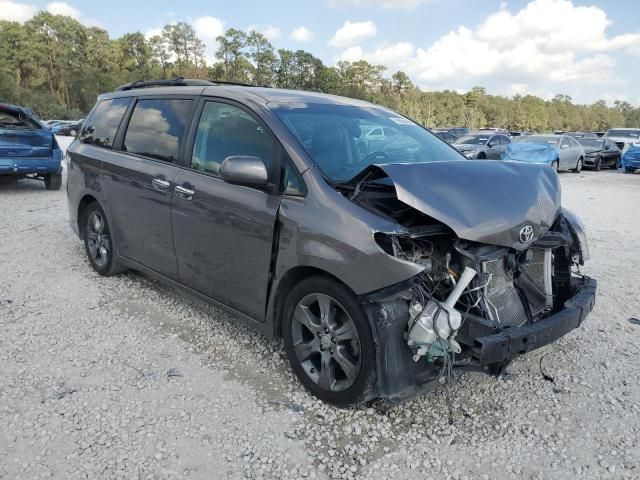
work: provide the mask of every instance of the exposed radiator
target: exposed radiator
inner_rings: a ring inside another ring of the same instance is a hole
[[[513,275],[506,270],[504,257],[500,259],[482,263],[482,273],[492,275],[491,280],[484,290],[484,294],[487,300],[485,303],[485,308],[491,320],[504,326],[518,326],[527,322],[527,316],[525,308],[513,282]]]
[[[517,283],[524,289],[530,305],[530,310],[534,316],[543,311],[552,308],[553,304],[552,287],[552,250],[532,249],[533,256],[530,261],[521,266],[522,277]]]

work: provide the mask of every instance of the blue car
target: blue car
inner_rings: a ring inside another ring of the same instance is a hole
[[[47,189],[52,190],[59,190],[62,184],[62,153],[52,131],[43,126],[32,114],[30,110],[14,105],[0,104],[0,178],[22,178],[29,177],[43,180]]]
[[[622,157],[621,162],[621,166],[625,173],[633,173],[635,170],[640,169],[640,144],[632,144],[626,151]]]

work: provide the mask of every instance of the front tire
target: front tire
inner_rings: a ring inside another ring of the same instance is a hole
[[[581,156],[577,161],[576,166],[573,170],[574,173],[579,173],[582,171],[583,165],[583,160]]]
[[[477,159],[481,160],[485,160],[486,158],[486,154],[484,152],[480,152],[477,156]]]
[[[369,322],[354,294],[337,281],[325,276],[313,276],[302,281],[292,289],[286,300],[282,320],[285,349],[293,371],[307,390],[323,401],[339,407],[347,407],[357,405],[375,397],[375,348]]]
[[[559,173],[559,162],[558,160],[554,160],[551,164],[551,168],[558,173]]]
[[[96,272],[104,276],[111,276],[127,270],[114,259],[115,248],[106,216],[98,203],[94,202],[87,207],[82,216],[83,220],[83,237],[86,253],[90,263]]]
[[[619,168],[620,168],[621,158],[619,154],[611,167],[611,169],[616,170]]]
[[[46,190],[59,190],[62,185],[62,173],[52,173],[45,175],[44,180]]]
[[[596,160],[594,168],[598,172],[602,170],[602,157],[598,157]]]

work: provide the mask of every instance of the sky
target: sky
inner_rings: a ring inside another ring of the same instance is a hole
[[[355,61],[361,59],[387,67],[387,76],[398,70],[404,70],[416,84],[425,90],[453,90],[464,92],[475,86],[484,86],[489,93],[498,95],[533,94],[548,99],[559,93],[570,95],[576,102],[591,103],[603,98],[610,106],[614,100],[625,100],[637,106],[640,100],[640,0],[515,0],[505,1],[483,0],[318,0],[242,1],[194,0],[141,2],[117,0],[90,2],[71,0],[60,2],[29,0],[0,0],[0,20],[25,21],[40,9],[72,16],[86,25],[104,27],[113,38],[128,32],[139,31],[151,36],[169,22],[189,21],[207,45],[209,58],[213,60],[216,48],[215,37],[230,27],[263,32],[276,48],[308,50],[330,66],[341,60]]]

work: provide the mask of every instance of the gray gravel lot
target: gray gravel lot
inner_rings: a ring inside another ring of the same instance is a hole
[[[640,317],[640,221],[640,176],[604,171],[561,175],[564,204],[582,216],[590,238],[591,260],[584,272],[599,279],[598,304],[583,328],[548,346],[514,362],[500,379],[478,374],[459,374],[452,390],[455,422],[450,426],[442,390],[391,409],[375,403],[355,410],[340,410],[321,404],[303,390],[290,371],[282,347],[237,324],[228,315],[133,273],[105,279],[91,271],[81,244],[68,227],[65,192],[47,192],[41,183],[29,180],[0,187],[0,479],[75,478],[435,478],[640,478],[640,326],[630,323],[629,317]]]

